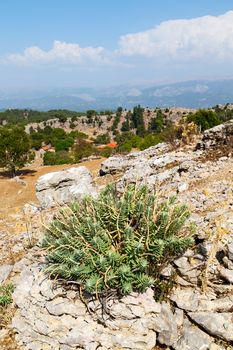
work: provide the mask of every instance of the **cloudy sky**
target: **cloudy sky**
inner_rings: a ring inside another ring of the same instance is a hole
[[[163,83],[199,79],[233,78],[233,7],[232,0],[197,0],[193,1],[181,0],[9,0],[0,2],[0,89],[27,88],[84,87],[105,87],[126,84],[133,85]]]

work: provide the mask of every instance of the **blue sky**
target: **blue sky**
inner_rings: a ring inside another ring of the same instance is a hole
[[[0,76],[1,88],[21,88],[82,87],[90,86],[99,87],[126,84],[137,85],[197,79],[233,78],[233,9],[232,0],[198,0],[194,1],[172,0],[8,0],[0,2]]]

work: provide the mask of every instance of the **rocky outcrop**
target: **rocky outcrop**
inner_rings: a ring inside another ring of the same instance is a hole
[[[97,349],[108,350],[128,349],[139,350],[152,350],[156,344],[165,345],[177,350],[190,349],[215,349],[216,342],[213,336],[229,341],[232,337],[230,306],[233,299],[209,300],[210,295],[204,295],[199,292],[176,290],[171,298],[176,306],[172,307],[170,303],[166,302],[159,303],[154,301],[154,293],[150,288],[143,294],[134,293],[119,300],[111,299],[102,304],[100,300],[86,297],[86,306],[82,301],[77,290],[67,290],[55,284],[40,270],[44,263],[44,257],[42,252],[34,247],[33,253],[14,266],[13,272],[21,271],[20,275],[13,278],[16,286],[13,297],[18,309],[13,319],[12,326],[17,333],[17,343],[27,350],[40,350],[45,348],[49,350]],[[192,319],[206,329],[206,333],[189,321]],[[207,310],[211,311],[206,322]],[[217,311],[225,311],[218,314]]]
[[[222,145],[227,145],[231,144],[231,148],[233,145],[233,120],[231,120],[223,124],[218,125],[212,128],[205,131],[204,132],[201,142],[197,144],[197,148],[200,149],[207,149],[219,147]]]
[[[148,159],[149,159],[158,155],[166,152],[170,149],[169,145],[164,143],[160,143],[160,144],[151,147],[143,151],[139,152],[134,152],[124,156],[116,156],[110,157],[101,163],[100,175],[102,176],[108,174],[112,174],[121,173],[127,170],[133,166],[142,163]]]
[[[199,325],[204,328],[207,332],[224,340],[229,342],[233,341],[233,317],[232,312],[228,313],[205,312],[204,312],[193,312],[188,314],[191,318],[193,320]]]
[[[109,299],[104,302],[85,296],[85,301],[74,288],[68,290],[60,285],[53,283],[43,271],[45,261],[43,252],[36,247],[22,260],[14,266],[11,275],[15,273],[14,282],[15,286],[14,299],[18,309],[13,319],[13,327],[17,334],[17,340],[23,349],[32,350],[71,350],[75,349],[98,350],[115,350],[124,349],[152,350],[156,346],[174,350],[230,350],[233,345],[232,313],[233,309],[233,215],[233,163],[231,155],[212,160],[208,159],[208,154],[204,149],[194,151],[189,147],[173,151],[163,144],[141,152],[122,157],[113,157],[103,163],[102,169],[104,173],[123,173],[117,184],[119,192],[123,191],[126,184],[131,182],[140,184],[145,183],[157,194],[159,202],[175,194],[181,202],[188,204],[191,212],[191,220],[196,222],[195,247],[186,251],[183,255],[170,262],[162,272],[163,278],[168,280],[172,275],[173,288],[165,302],[157,303],[153,297],[153,291],[149,288],[145,294],[134,293],[122,299]],[[65,184],[61,180],[61,187]]]
[[[36,194],[41,206],[46,208],[64,204],[72,201],[80,199],[86,195],[91,195],[95,196],[97,194],[90,171],[86,167],[82,166],[78,168],[72,168],[56,172],[49,173],[44,175],[39,178],[36,184]]]

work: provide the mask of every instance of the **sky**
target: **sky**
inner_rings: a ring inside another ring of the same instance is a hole
[[[143,86],[198,79],[224,79],[233,78],[233,0],[197,0],[193,1],[175,0],[9,0],[0,2],[0,89],[42,89],[75,87],[80,88],[91,87],[100,88],[121,85]]]

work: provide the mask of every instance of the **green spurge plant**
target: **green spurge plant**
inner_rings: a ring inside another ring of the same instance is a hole
[[[185,250],[193,243],[192,237],[192,227],[185,224],[190,212],[185,205],[177,205],[174,197],[163,203],[158,203],[156,196],[150,194],[146,186],[139,187],[135,185],[128,185],[123,194],[119,196],[114,185],[109,185],[102,191],[97,199],[86,197],[80,202],[75,202],[68,206],[63,208],[48,230],[43,241],[43,246],[48,249],[48,262],[47,271],[54,277],[58,277],[76,283],[87,292],[97,294],[112,291],[118,292],[122,296],[134,291],[143,291],[159,283],[160,273],[166,264]]]
[[[13,300],[11,295],[13,291],[13,285],[11,284],[8,284],[4,285],[0,285],[0,309],[1,307],[5,307],[10,304],[11,304]]]

